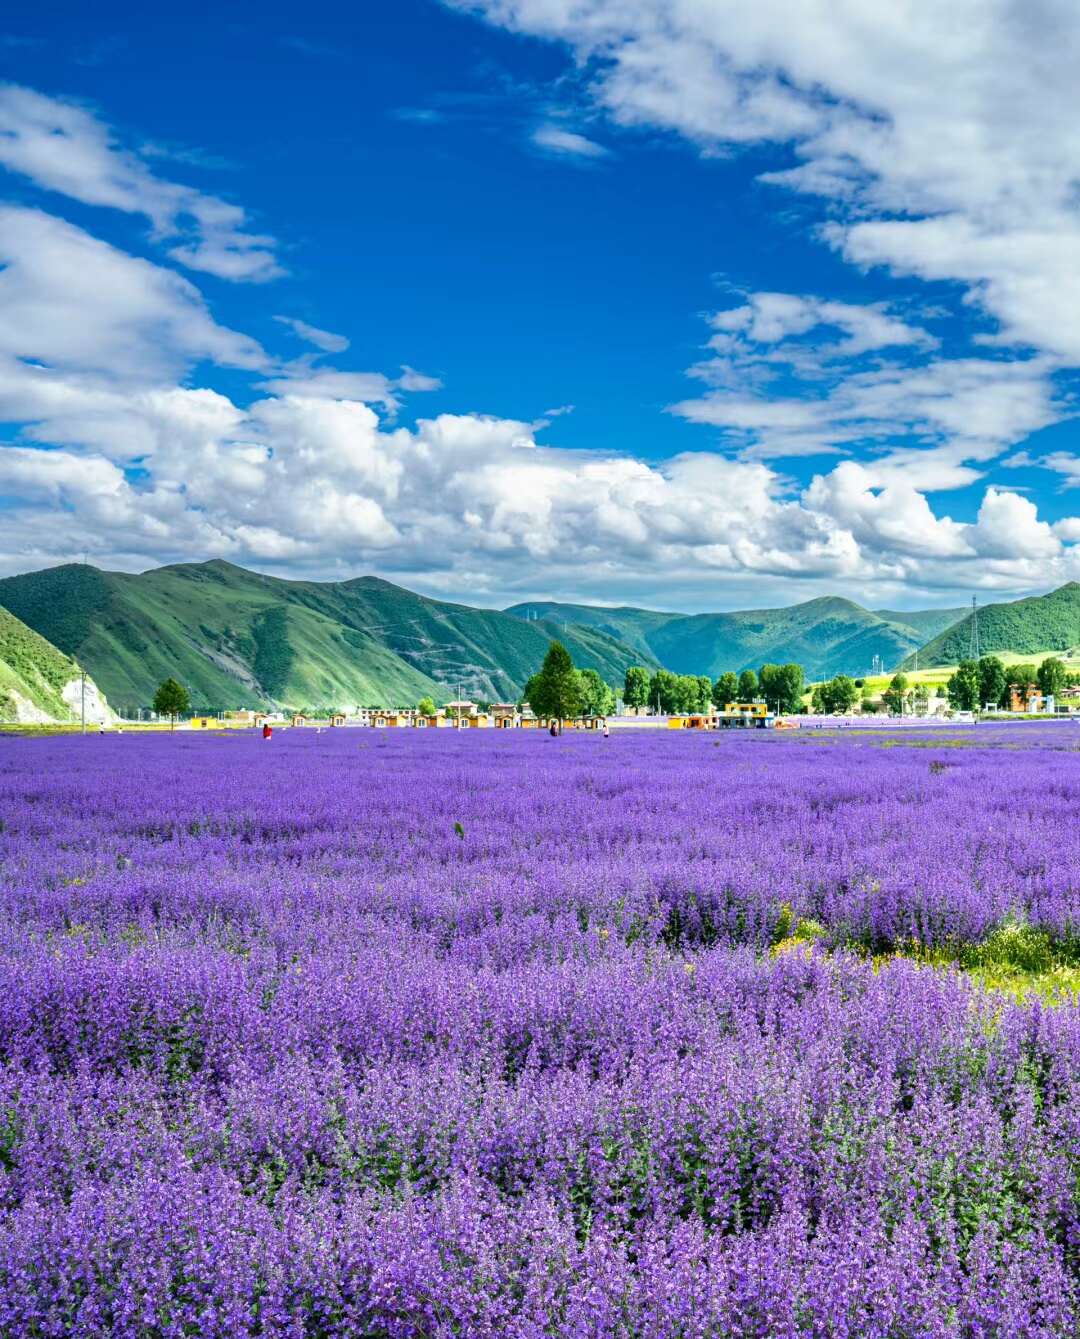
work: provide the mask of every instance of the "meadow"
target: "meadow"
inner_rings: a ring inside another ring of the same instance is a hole
[[[1080,1016],[1071,986],[1080,960],[1080,728],[1026,723],[886,738],[646,731],[554,738],[529,732],[288,731],[267,742],[251,735],[0,738],[0,1333],[12,1336],[669,1336],[963,1336],[1067,1336],[1080,1328]]]

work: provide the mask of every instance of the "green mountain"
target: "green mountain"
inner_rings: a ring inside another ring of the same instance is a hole
[[[964,617],[966,610],[962,608],[903,611],[878,609],[872,612],[885,621],[900,624],[912,629],[923,642],[930,640]]]
[[[1023,655],[1067,651],[1080,645],[1080,583],[1071,582],[1047,594],[1009,602],[988,605],[978,610],[978,639],[981,653],[1010,652]],[[968,656],[971,643],[972,614],[968,614],[931,640],[919,651],[919,667],[951,665]]]
[[[684,618],[681,614],[666,613],[629,607],[605,607],[562,603],[547,601],[533,601],[512,606],[504,612],[526,620],[544,620],[559,627],[564,631],[573,628],[590,627],[617,639],[636,650],[641,659],[640,663],[647,665],[655,664],[655,655],[649,644],[649,636],[669,620]]]
[[[81,669],[74,661],[4,608],[0,608],[0,721],[47,721],[62,722],[75,720],[78,714]],[[95,686],[88,681],[87,688],[91,707],[95,708],[100,700]],[[91,718],[96,719],[98,713],[94,711]]]
[[[371,576],[337,583],[280,580],[218,561],[165,567],[138,574],[110,572],[83,565],[68,565],[0,580],[0,602],[68,655],[77,655],[118,708],[148,705],[160,680],[171,675],[185,683],[198,707],[412,704],[425,694],[444,702],[460,692],[485,699],[513,698],[538,666],[557,629],[546,622],[525,623],[505,613],[430,600]],[[600,630],[582,627],[563,639],[578,666],[594,666],[606,680],[618,684],[638,653]]]
[[[538,615],[565,625],[586,624],[608,632],[679,673],[707,673],[714,678],[723,671],[759,667],[763,662],[801,662],[810,678],[824,678],[838,673],[869,674],[876,656],[890,669],[937,631],[955,621],[962,611],[871,611],[840,597],[824,597],[786,608],[689,615],[628,608],[605,608],[548,602],[521,603],[507,611],[523,618]]]

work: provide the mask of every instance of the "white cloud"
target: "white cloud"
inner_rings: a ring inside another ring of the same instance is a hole
[[[147,216],[158,239],[178,239],[168,253],[185,266],[231,280],[261,282],[285,273],[274,256],[274,238],[246,231],[247,219],[243,208],[155,175],[137,153],[121,148],[111,130],[82,106],[11,84],[0,85],[0,165],[30,178],[39,186],[89,204]]]
[[[372,569],[451,596],[491,600],[540,588],[585,596],[701,606],[792,596],[795,579],[809,592],[837,587],[884,604],[893,592],[1043,589],[1080,572],[1075,523],[1048,524],[1019,492],[989,487],[972,525],[932,508],[926,492],[974,483],[986,462],[1060,416],[1051,388],[1054,357],[943,357],[931,334],[882,304],[858,305],[810,295],[754,293],[712,318],[709,354],[693,371],[703,392],[673,410],[724,432],[726,446],[646,463],[612,443],[597,451],[566,450],[537,439],[549,422],[446,413],[403,428],[390,421],[404,394],[436,389],[438,380],[405,366],[399,376],[322,367],[314,353],[280,366],[254,340],[217,324],[197,288],[173,272],[134,258],[43,212],[10,207],[0,212],[0,417],[23,426],[19,441],[0,447],[0,485],[7,499],[0,565],[9,571],[89,552],[123,568],[214,554],[325,576]],[[797,73],[762,38],[756,12],[723,30],[733,50],[687,40],[694,23],[712,24],[711,7],[680,0],[663,7],[621,0],[548,0],[552,32],[574,23],[612,64],[597,66],[600,95],[620,119],[671,123],[713,151],[725,141],[708,128],[722,111],[728,138],[829,136],[829,156],[805,160],[839,176],[844,133],[863,148],[872,131],[858,107],[824,97],[819,39],[796,51]],[[176,190],[120,150],[92,116],[66,104],[22,105],[23,121],[71,116],[52,150],[32,126],[1,142],[17,170],[81,200],[147,214],[159,231],[194,226],[182,247],[212,247],[211,206],[177,203]],[[245,369],[257,377],[253,404],[189,382],[202,361]],[[800,491],[768,462],[781,457],[856,450],[862,459],[831,461]],[[854,157],[846,179],[865,212],[884,186]],[[339,337],[286,317],[284,323],[325,353]],[[632,52],[624,24],[649,10],[649,41]],[[506,1],[504,18],[534,22],[542,0]],[[244,247],[224,242],[213,264],[244,267]],[[838,241],[869,247],[866,213]],[[242,226],[223,205],[219,240]],[[899,266],[899,240],[877,252]],[[784,394],[768,393],[778,376],[786,378]]]
[[[407,365],[403,365],[401,374],[396,380],[395,385],[400,389],[411,392],[427,392],[441,389],[443,383],[439,378],[426,375]]]
[[[102,374],[118,384],[148,384],[174,377],[202,358],[230,366],[254,369],[267,365],[266,356],[254,340],[216,324],[198,290],[182,276],[121,252],[68,223],[36,210],[0,206],[0,355],[39,363],[42,382],[56,369],[76,369],[83,374]]]
[[[795,578],[812,588],[858,585],[881,600],[898,584],[935,590],[975,584],[997,589],[1043,587],[1077,570],[1068,529],[1051,530],[1018,494],[989,489],[974,526],[934,513],[923,491],[971,481],[966,463],[1000,451],[1003,425],[1018,439],[1052,413],[1040,369],[984,359],[844,371],[821,402],[709,394],[700,413],[762,445],[774,436],[790,452],[806,439],[834,440],[913,423],[934,446],[894,446],[874,460],[840,462],[798,493],[762,459],[734,460],[706,450],[648,464],[618,450],[566,450],[539,443],[536,434],[551,423],[448,413],[397,428],[371,406],[393,411],[405,391],[431,389],[436,380],[407,368],[400,377],[316,368],[303,361],[276,368],[254,341],[217,325],[189,281],[107,246],[71,225],[34,211],[9,209],[0,218],[0,416],[24,424],[22,441],[0,447],[0,487],[8,500],[1,564],[8,570],[68,558],[82,549],[123,568],[215,554],[319,574],[348,574],[371,567],[430,590],[493,600],[531,586],[599,596],[713,604],[752,581],[751,603]],[[178,384],[203,359],[253,371],[261,396],[246,407],[209,388]],[[774,351],[817,314],[798,306],[766,327],[749,301],[739,336]],[[847,309],[828,318],[849,339],[872,326]]]
[[[930,490],[965,486],[979,477],[970,464],[989,461],[1030,433],[1059,419],[1065,412],[1055,402],[1050,377],[1052,366],[1044,360],[942,359],[921,364],[892,360],[859,371],[830,362],[843,344],[817,348],[785,342],[785,337],[812,329],[820,322],[800,304],[783,309],[774,303],[762,312],[750,305],[713,318],[723,333],[709,342],[716,356],[691,368],[692,375],[715,387],[702,396],[675,403],[669,411],[690,421],[720,428],[745,458],[770,459],[870,450],[863,464],[881,480],[900,471],[916,487]],[[859,353],[867,352],[867,340],[882,339],[917,344],[916,332],[905,325],[892,334],[847,320]],[[796,393],[776,394],[763,376],[782,366],[805,381]],[[750,346],[750,341],[771,342],[765,354]]]
[[[560,156],[593,160],[609,156],[609,149],[578,133],[570,131],[555,125],[547,124],[536,128],[531,137],[531,143],[547,152]]]
[[[275,315],[274,320],[291,328],[298,337],[325,352],[338,353],[346,351],[350,345],[350,341],[345,337],[320,329],[301,320],[282,315]]]
[[[1076,70],[1080,55],[1080,10],[1068,0],[1022,6],[1011,0],[961,0],[945,6],[924,0],[901,6],[759,0],[752,7],[726,0],[446,0],[455,7],[484,15],[493,23],[568,44],[579,67],[591,71],[593,96],[616,122],[673,130],[712,155],[757,142],[789,147],[797,164],[763,175],[772,184],[829,197],[836,215],[828,237],[852,261],[926,279],[960,281],[971,299],[999,323],[999,337],[1080,364],[1080,201],[1076,185],[1080,146]]]
[[[383,375],[376,373],[338,371],[330,368],[314,370],[305,367],[285,369],[281,375],[259,383],[259,389],[283,395],[296,395],[311,398],[338,400],[355,400],[380,404],[389,410],[396,410],[400,402],[393,393],[394,383]]]
[[[987,490],[980,507],[976,525],[970,529],[977,551],[986,556],[1010,560],[1015,558],[1054,559],[1061,551],[1061,543],[1048,524],[1039,520],[1035,504],[1021,495],[991,487]]]
[[[922,328],[913,326],[890,314],[883,303],[859,305],[779,292],[756,292],[748,295],[745,304],[716,313],[711,319],[712,326],[720,333],[714,338],[713,347],[728,351],[735,337],[752,344],[777,344],[816,330],[831,328],[843,333],[847,338],[817,344],[813,351],[819,359],[853,358],[869,351],[900,347],[931,349],[939,342]]]

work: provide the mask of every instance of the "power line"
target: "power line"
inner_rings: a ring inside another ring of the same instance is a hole
[[[980,659],[980,645],[978,623],[978,616],[977,597],[972,595],[972,612],[969,643],[969,659],[976,660]]]

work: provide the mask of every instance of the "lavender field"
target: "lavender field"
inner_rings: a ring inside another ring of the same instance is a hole
[[[1080,1012],[1074,1002],[991,990],[971,967],[1011,943],[1023,969],[1080,962],[1080,729],[1022,724],[900,739],[625,732],[608,739],[497,732],[292,731],[267,743],[248,736],[0,739],[0,1333],[6,1336],[1068,1336],[1080,1328]]]

